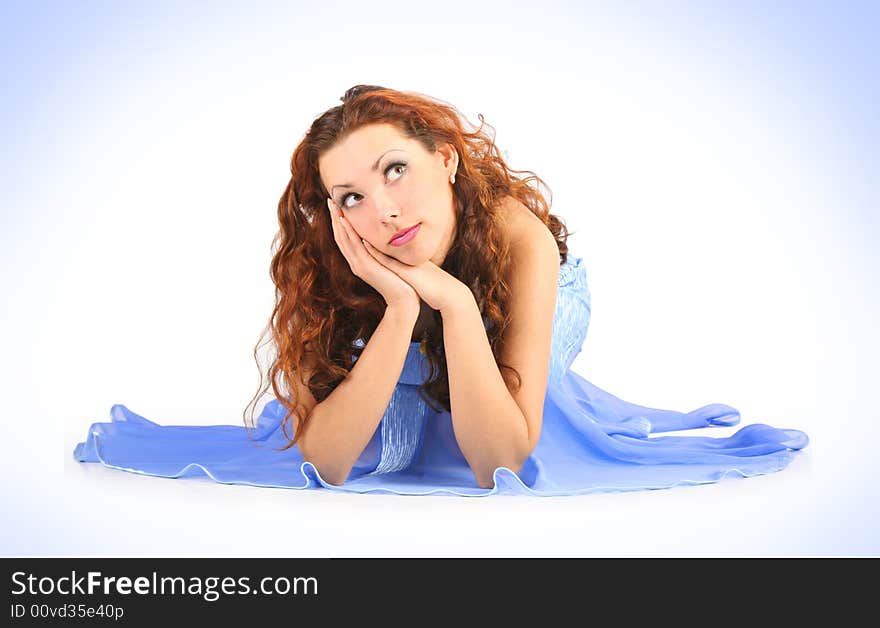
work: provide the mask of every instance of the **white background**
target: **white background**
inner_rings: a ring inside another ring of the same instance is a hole
[[[4,3],[2,10],[2,258],[3,516],[0,554],[12,556],[429,556],[877,555],[877,497],[876,322],[877,146],[876,9],[855,4],[657,3],[508,2],[256,3]],[[414,497],[273,489],[149,477],[74,462],[72,450],[117,402],[160,424],[242,424],[242,411],[260,383],[252,351],[271,311],[273,288],[267,272],[277,203],[289,177],[289,156],[313,119],[359,82],[425,93],[454,104],[473,123],[482,112],[512,168],[537,172],[553,190],[553,211],[571,228],[570,249],[585,260],[594,303],[589,335],[573,369],[607,391],[638,404],[685,411],[716,401],[739,408],[744,421],[805,430],[812,441],[785,472],[668,490],[566,497]]]

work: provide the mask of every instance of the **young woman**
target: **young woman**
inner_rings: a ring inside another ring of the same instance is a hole
[[[269,323],[275,352],[267,381],[248,406],[252,409],[271,384],[275,398],[265,405],[250,442],[238,426],[159,426],[117,404],[110,410],[116,429],[97,423],[74,453],[78,459],[165,477],[179,477],[196,468],[219,481],[294,488],[323,487],[358,492],[487,494],[507,490],[545,495],[671,487],[678,484],[714,482],[732,471],[746,476],[781,470],[809,440],[803,432],[757,424],[744,427],[729,438],[649,437],[650,433],[738,423],[738,411],[718,403],[685,413],[630,404],[592,385],[569,368],[586,338],[591,306],[583,261],[567,252],[567,230],[536,186],[539,177],[516,178],[482,128],[468,128],[454,107],[424,95],[359,84],[346,92],[340,104],[317,117],[292,155],[290,180],[278,205],[279,230],[271,270],[277,298]],[[147,442],[161,443],[151,460],[137,454]]]

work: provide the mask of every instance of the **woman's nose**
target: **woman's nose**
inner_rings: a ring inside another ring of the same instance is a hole
[[[398,205],[388,193],[383,191],[374,196],[374,200],[378,216],[380,221],[386,221],[391,218],[397,218],[400,214],[400,210]]]

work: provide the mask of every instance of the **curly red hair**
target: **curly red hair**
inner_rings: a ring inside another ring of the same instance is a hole
[[[451,105],[426,95],[358,84],[345,92],[341,103],[317,117],[291,156],[291,177],[278,203],[279,230],[273,241],[270,274],[276,288],[276,301],[269,320],[253,352],[259,369],[258,351],[270,331],[274,354],[264,383],[261,369],[261,387],[244,411],[253,426],[253,408],[271,384],[275,396],[287,411],[281,427],[290,447],[295,444],[310,420],[295,395],[292,378],[302,374],[307,354],[313,367],[307,385],[318,402],[324,400],[351,370],[363,348],[356,341],[368,342],[385,313],[385,302],[374,288],[353,274],[336,243],[325,200],[329,195],[319,176],[318,158],[361,126],[386,122],[433,153],[441,143],[453,144],[460,157],[454,188],[456,235],[442,268],[471,288],[487,327],[487,336],[505,383],[518,389],[522,382],[518,371],[500,362],[503,335],[511,319],[508,312],[509,287],[503,279],[509,263],[508,244],[500,228],[501,203],[508,195],[523,203],[545,224],[557,241],[561,264],[566,262],[568,230],[560,218],[550,213],[548,201],[538,187],[529,187],[530,180],[549,188],[532,172],[509,169],[492,139],[483,132],[484,118],[478,114],[481,124],[477,129]],[[449,382],[444,353],[441,315],[435,311],[436,335],[427,335],[423,345],[432,372],[418,393],[435,411],[450,410]],[[293,416],[296,420],[292,436],[286,428]],[[526,173],[533,176],[519,179],[512,173]]]

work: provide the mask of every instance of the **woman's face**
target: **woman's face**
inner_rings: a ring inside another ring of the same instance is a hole
[[[449,176],[457,170],[458,158],[455,148],[447,144],[431,154],[419,141],[404,137],[392,124],[365,125],[318,157],[321,181],[356,233],[380,251],[409,265],[417,265],[429,259],[440,267],[452,245],[455,232],[454,198]],[[399,232],[419,224],[416,236],[400,246],[390,245],[390,240]]]

